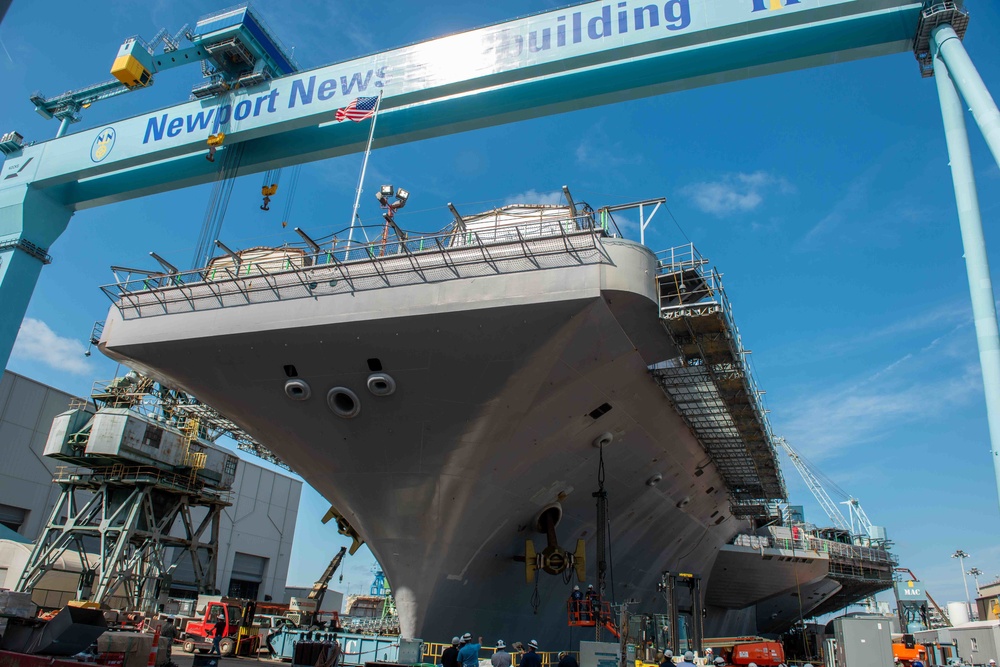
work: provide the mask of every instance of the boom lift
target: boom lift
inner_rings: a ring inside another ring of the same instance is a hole
[[[293,606],[299,609],[292,609],[288,616],[293,621],[300,627],[307,627],[316,621],[317,616],[321,610],[322,604],[330,581],[340,566],[347,551],[347,547],[341,547],[319,578],[314,584],[303,605],[303,600],[294,600]]]

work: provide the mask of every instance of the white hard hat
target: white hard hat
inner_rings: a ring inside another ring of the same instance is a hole
[[[451,641],[452,645],[457,645],[459,644],[461,640],[458,636],[454,636]]]
[[[685,661],[690,661],[694,659],[694,653],[691,651],[686,651],[683,656]]]
[[[721,666],[725,664],[725,660],[720,656],[721,657],[716,657],[713,664]]]
[[[496,648],[501,649],[505,648],[505,642],[501,639],[497,641]]]
[[[803,667],[812,667],[814,666],[810,663],[806,663]]]
[[[750,662],[747,667],[757,667],[755,663],[751,662]]]
[[[536,640],[533,639],[529,641],[528,645],[529,647],[537,649],[538,648],[538,644]]]
[[[471,633],[467,632],[461,637],[462,641],[469,642],[471,642],[472,638],[472,637]]]
[[[673,654],[671,649],[666,649],[664,652],[664,656],[668,658],[672,658]]]
[[[575,585],[573,589],[575,591],[579,591],[580,589],[579,585]]]
[[[587,586],[588,589],[592,589],[595,587],[591,584]]]

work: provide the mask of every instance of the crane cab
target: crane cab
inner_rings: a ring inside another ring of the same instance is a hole
[[[121,46],[112,66],[110,73],[119,81],[130,89],[145,87],[151,83],[153,66],[152,59],[149,49],[133,37],[126,40]]]

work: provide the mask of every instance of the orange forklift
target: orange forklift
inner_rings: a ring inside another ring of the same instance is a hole
[[[256,608],[256,601],[212,596],[200,596],[198,607],[202,617],[188,622],[185,628],[183,638],[183,650],[188,653],[207,652],[211,649],[215,633],[215,626],[220,617],[225,623],[225,631],[219,643],[219,650],[222,655],[256,656],[260,646],[259,629],[253,625]]]

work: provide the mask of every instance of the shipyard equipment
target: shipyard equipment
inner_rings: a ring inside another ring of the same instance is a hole
[[[54,418],[44,455],[66,464],[57,468],[54,480],[61,490],[45,527],[30,556],[16,589],[29,592],[49,570],[55,569],[66,550],[79,554],[82,569],[77,599],[153,613],[161,598],[165,598],[172,583],[187,584],[204,593],[214,589],[220,512],[229,505],[228,494],[234,479],[239,459],[202,439],[199,419],[165,419],[162,414],[144,413],[138,409],[151,383],[134,372],[108,383],[99,383],[92,395],[95,406],[80,405]],[[172,580],[181,562],[194,574],[194,581]]]
[[[210,649],[214,638],[214,626],[219,619],[224,620],[225,626],[219,645],[219,651],[223,656],[235,654],[255,657],[260,645],[259,635],[253,630],[256,608],[256,601],[237,600],[216,596],[199,596],[198,607],[199,618],[188,622],[185,627],[183,638],[183,650],[188,653]]]
[[[172,37],[166,29],[160,31],[148,42],[136,37],[127,38],[119,49],[111,68],[112,80],[47,98],[36,92],[30,99],[42,117],[59,119],[61,123],[57,137],[65,134],[69,124],[80,121],[80,112],[95,102],[128,92],[151,86],[157,73],[186,64],[199,63],[205,82],[194,87],[191,95],[200,99],[218,95],[234,89],[257,86],[271,79],[294,73],[298,68],[294,61],[272,34],[258,15],[249,6],[245,5],[206,15],[190,31],[186,25]],[[104,143],[108,152],[113,147],[114,133]]]
[[[365,129],[335,121],[336,111],[356,96],[381,91],[384,122],[376,146],[414,140],[564,111],[774,72],[908,50],[921,23],[922,2],[894,0],[876,8],[866,3],[841,3],[839,20],[827,21],[826,8],[798,4],[749,7],[738,2],[716,12],[708,0],[692,0],[684,13],[656,15],[657,24],[671,28],[652,30],[645,15],[641,26],[630,16],[633,28],[611,40],[583,38],[571,49],[555,44],[542,54],[519,52],[504,36],[546,30],[550,35],[567,10],[556,10],[272,80],[260,90],[245,87],[112,124],[97,131],[62,136],[53,145],[6,146],[5,180],[0,181],[0,209],[9,211],[0,230],[0,259],[6,269],[0,279],[0,299],[8,309],[0,328],[0,362],[5,363],[49,247],[59,236],[76,210],[215,180],[219,167],[205,160],[208,137],[226,134],[223,151],[240,144],[250,147],[240,164],[240,175],[360,151]],[[495,55],[499,44],[505,50],[490,77],[474,67],[482,52]],[[573,20],[585,22],[602,10],[602,2],[573,6]],[[677,35],[691,43],[686,49],[674,49]],[[945,18],[957,24],[964,15],[951,11]],[[926,34],[917,55],[927,61]],[[99,138],[103,147],[99,156],[90,152]],[[737,25],[741,29],[735,44],[730,30]],[[946,57],[963,47],[956,39]]]

